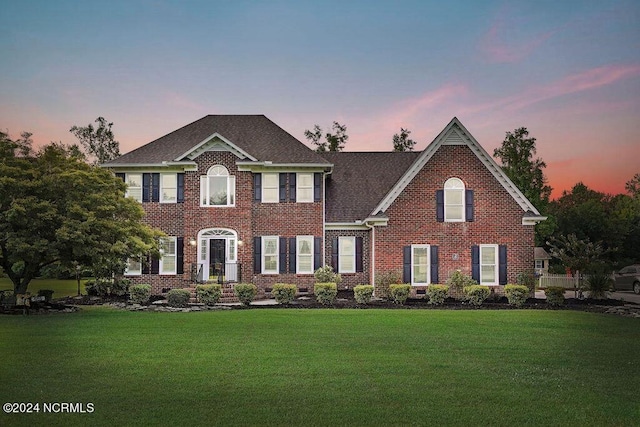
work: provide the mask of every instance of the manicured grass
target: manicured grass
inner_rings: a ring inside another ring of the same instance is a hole
[[[255,309],[191,313],[124,312],[98,307],[63,315],[3,316],[0,320],[0,356],[3,360],[1,402],[93,402],[93,414],[0,414],[0,425],[445,425],[640,425],[638,386],[640,382],[640,320],[582,312],[542,310],[377,310]]]
[[[54,290],[53,299],[69,296],[77,296],[77,281],[74,279],[69,280],[47,279],[34,279],[29,283],[28,291],[33,295],[37,294],[38,290],[45,289],[49,289]],[[0,278],[0,290],[14,290],[13,284],[9,278]],[[86,295],[84,284],[88,279],[81,279],[81,293]]]

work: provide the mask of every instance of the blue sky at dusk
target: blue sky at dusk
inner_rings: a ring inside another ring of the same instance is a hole
[[[264,114],[303,142],[304,132],[315,124],[328,129],[334,120],[348,126],[347,151],[391,151],[392,137],[402,127],[410,129],[420,151],[433,140],[453,116],[457,116],[490,154],[503,141],[505,132],[524,125],[537,140],[538,156],[548,163],[545,172],[556,196],[580,181],[597,190],[613,193],[624,192],[624,183],[640,170],[640,2],[636,1],[334,1],[70,1],[0,0],[0,56],[3,62],[0,84],[0,128],[18,138],[20,131],[31,131],[37,145],[53,141],[76,142],[68,129],[73,125],[86,125],[100,115],[112,122],[123,154],[208,114]]]

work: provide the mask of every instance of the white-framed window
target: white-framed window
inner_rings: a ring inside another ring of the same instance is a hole
[[[279,274],[279,236],[266,236],[261,238],[262,246],[262,274]]]
[[[339,244],[338,253],[339,253],[338,260],[338,267],[339,273],[355,273],[356,268],[355,257],[356,259],[355,242],[355,237],[351,236],[341,236],[338,240],[338,246]]]
[[[160,193],[161,196],[160,201],[162,203],[176,203],[177,199],[177,174],[173,173],[162,173],[160,176],[160,186],[161,184]]]
[[[314,202],[314,177],[313,173],[298,173],[296,183],[296,201],[300,203],[305,203]]]
[[[279,173],[262,173],[262,203],[279,203]]]
[[[126,181],[127,187],[126,196],[131,197],[137,201],[142,202],[142,173],[126,173]]]
[[[498,285],[499,281],[498,262],[498,245],[479,245],[480,257],[480,285]]]
[[[207,175],[200,176],[200,206],[206,206],[217,207],[224,206],[235,206],[235,176],[229,174],[227,168],[221,165],[215,165],[208,169]]]
[[[444,185],[444,218],[445,222],[465,222],[465,187],[463,181],[457,178],[449,178]]]
[[[299,274],[313,274],[313,260],[314,236],[297,236],[296,241],[297,250],[296,253],[297,257],[296,264],[296,272]]]
[[[138,258],[128,258],[127,261],[125,272],[124,274],[127,276],[134,276],[141,275],[142,273],[142,264],[140,259]]]
[[[159,275],[175,275],[177,270],[177,237],[165,237],[160,240],[160,245],[161,257],[159,261]]]
[[[537,269],[539,270],[544,268],[544,260],[543,260],[538,259],[534,261],[535,265],[534,264],[535,269]]]
[[[411,245],[411,267],[412,271],[411,280],[412,285],[426,285],[430,283],[430,245]]]

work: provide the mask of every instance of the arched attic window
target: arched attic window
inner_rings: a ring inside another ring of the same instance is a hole
[[[221,165],[215,165],[208,169],[207,175],[200,176],[200,194],[201,206],[235,206],[235,176],[229,174],[227,168]]]
[[[442,222],[464,222],[474,221],[474,194],[473,190],[466,189],[463,180],[453,177],[445,181],[443,190],[436,190],[436,211],[437,221]]]

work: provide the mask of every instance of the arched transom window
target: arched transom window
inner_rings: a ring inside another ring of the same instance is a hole
[[[444,220],[448,222],[465,222],[465,187],[463,182],[458,178],[449,178],[444,185]]]
[[[221,165],[215,165],[208,169],[207,175],[200,176],[200,194],[201,206],[235,206],[235,176],[229,174],[227,168]]]

